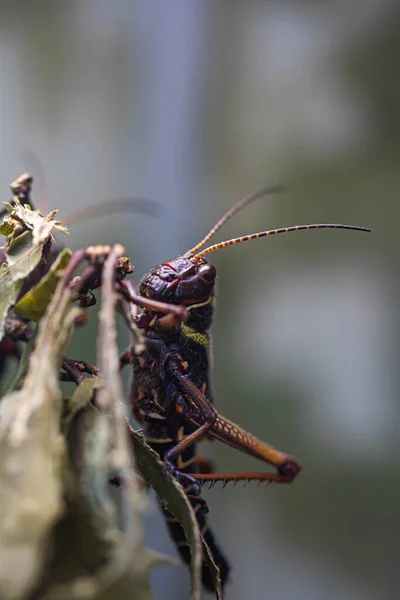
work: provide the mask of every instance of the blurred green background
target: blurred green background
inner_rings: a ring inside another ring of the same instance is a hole
[[[399,210],[400,89],[398,67],[400,47],[400,12],[397,0],[310,1],[158,0],[4,1],[0,1],[0,119],[1,141],[0,184],[6,201],[8,183],[26,169],[36,176],[34,199],[43,207],[61,208],[61,215],[104,199],[123,196],[145,196],[163,203],[162,217],[155,219],[129,214],[75,225],[67,244],[74,246],[121,241],[135,265],[135,281],[156,264],[193,246],[225,211],[242,196],[268,183],[286,183],[289,193],[259,201],[226,225],[218,240],[273,227],[318,222],[342,222],[373,227],[373,235],[342,231],[305,232],[236,246],[212,255],[219,273],[217,313],[214,330],[214,385],[219,411],[262,438],[297,457],[305,468],[293,487],[216,488],[204,494],[211,509],[210,520],[234,566],[226,600],[240,600],[246,597],[274,600],[391,600],[398,597],[400,540],[400,449],[396,423],[400,423],[399,384]],[[173,600],[187,596],[188,576],[185,567],[160,567],[152,576],[156,599]],[[146,543],[164,553],[176,553],[150,494],[146,525]],[[208,449],[221,470],[259,470],[262,464],[215,443]],[[81,331],[69,355],[87,359],[95,355],[94,316],[90,327]]]

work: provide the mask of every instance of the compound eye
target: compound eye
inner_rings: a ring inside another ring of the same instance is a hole
[[[207,283],[213,283],[216,277],[216,270],[214,266],[208,263],[207,263],[200,266],[198,271],[198,275]]]

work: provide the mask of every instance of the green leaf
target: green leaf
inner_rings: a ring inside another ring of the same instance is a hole
[[[10,270],[4,262],[0,267],[0,340],[3,338],[4,334],[5,321],[8,311],[15,303],[22,288],[23,283],[23,279],[17,280],[15,283],[12,279],[12,276]]]
[[[6,221],[4,221],[4,222],[0,224],[0,234],[6,236],[7,236],[11,235],[13,231],[13,227]]]
[[[169,472],[161,461],[157,453],[147,445],[141,432],[130,429],[132,442],[134,447],[137,467],[145,480],[156,492],[159,499],[168,511],[172,513],[182,526],[191,551],[191,594],[192,600],[199,600],[201,583],[200,578],[202,559],[202,553],[200,533],[196,517],[192,507],[182,487],[178,482]]]
[[[203,547],[203,553],[206,560],[214,581],[215,591],[217,600],[223,600],[223,596],[222,587],[220,576],[220,569],[216,564],[210,548],[205,539],[201,533],[201,539]]]
[[[63,490],[62,484],[64,445],[60,432],[62,398],[59,382],[59,366],[64,349],[68,342],[77,312],[72,306],[72,292],[61,281],[40,325],[35,350],[31,356],[28,370],[22,389],[5,396],[0,405],[0,594],[1,600],[18,600],[26,597],[35,585],[48,556],[53,528],[64,511]]]
[[[14,205],[9,202],[5,202],[3,203],[6,210],[10,215],[14,209]]]
[[[58,254],[57,258],[46,275],[41,279],[37,285],[32,288],[19,300],[15,306],[15,312],[18,316],[26,318],[32,321],[38,322],[42,317],[53,295],[62,272],[69,262],[72,252],[68,249],[64,249]]]

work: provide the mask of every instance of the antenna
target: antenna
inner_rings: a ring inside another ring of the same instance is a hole
[[[63,225],[67,226],[80,221],[115,213],[128,212],[133,212],[143,214],[154,217],[159,213],[160,205],[156,201],[143,198],[128,198],[119,198],[98,203],[92,205],[73,212],[67,215],[63,218],[61,217]]]
[[[196,246],[186,253],[188,255],[193,255],[207,243],[208,241],[225,223],[246,206],[255,200],[270,194],[279,193],[285,191],[284,185],[276,184],[262,188],[255,192],[243,198],[227,212],[225,213],[209,232]]]
[[[360,231],[371,232],[372,230],[368,228],[358,226],[341,224],[311,224],[307,225],[293,226],[291,227],[274,229],[235,238],[218,243],[207,248],[201,252],[194,255],[193,258],[198,259],[202,258],[208,254],[223,248],[240,243],[268,236],[295,231],[299,231],[311,229],[344,229]]]

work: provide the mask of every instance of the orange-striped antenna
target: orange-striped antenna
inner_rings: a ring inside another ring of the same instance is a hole
[[[232,245],[268,236],[284,233],[295,231],[299,231],[311,229],[344,229],[368,232],[372,231],[371,229],[359,226],[340,224],[310,224],[308,225],[293,226],[291,227],[274,229],[251,234],[224,241],[211,246],[193,256],[194,259],[199,259],[215,251]]]
[[[267,186],[243,198],[226,213],[221,218],[213,227],[209,232],[196,246],[186,253],[186,256],[194,254],[205,245],[208,241],[224,224],[247,205],[256,200],[267,195],[286,191],[283,185],[276,184],[274,185]]]

